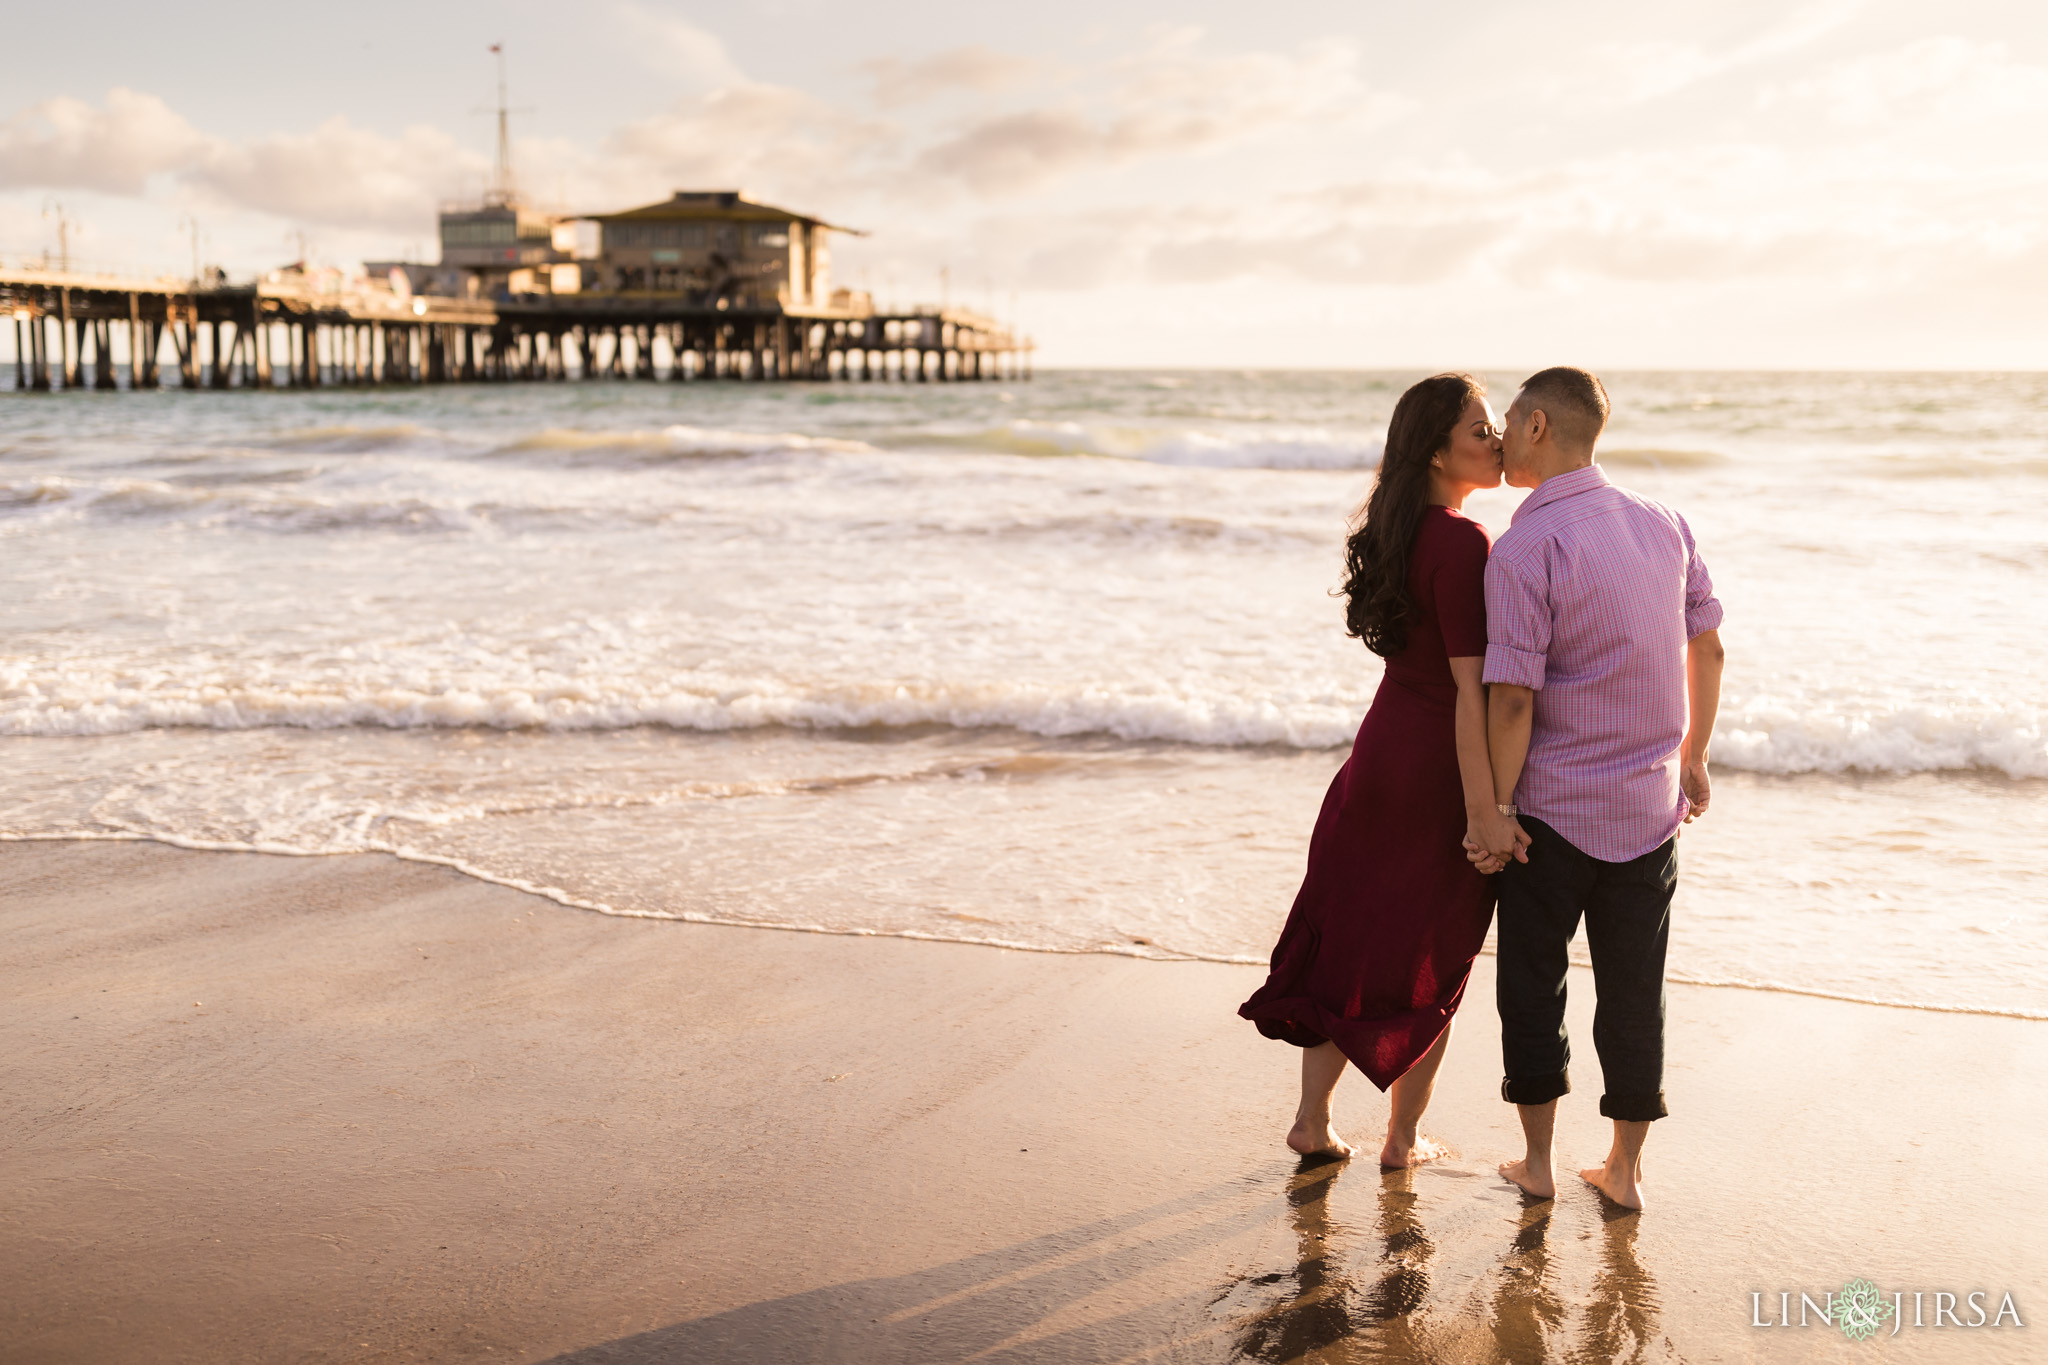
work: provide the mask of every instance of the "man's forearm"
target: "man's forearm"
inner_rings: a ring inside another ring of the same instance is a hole
[[[1496,800],[1500,804],[1510,804],[1526,760],[1533,720],[1533,693],[1531,689],[1510,684],[1493,684],[1488,691],[1488,743]]]
[[[1717,631],[1709,630],[1695,637],[1688,643],[1687,666],[1689,705],[1689,723],[1683,751],[1685,762],[1704,763],[1717,717],[1725,655]]]

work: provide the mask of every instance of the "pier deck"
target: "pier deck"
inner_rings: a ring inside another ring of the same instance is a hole
[[[166,340],[182,387],[247,388],[613,378],[663,379],[944,381],[1030,378],[1032,344],[993,319],[965,309],[929,305],[900,310],[775,306],[734,310],[657,292],[532,295],[500,300],[405,294],[383,289],[338,290],[283,271],[252,284],[207,286],[172,278],[134,278],[22,268],[0,270],[0,308],[15,324],[17,390],[125,387],[161,387]]]

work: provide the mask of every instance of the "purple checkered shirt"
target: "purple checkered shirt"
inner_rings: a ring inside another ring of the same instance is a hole
[[[1485,573],[1488,643],[1483,679],[1536,690],[1530,748],[1514,799],[1521,812],[1549,825],[1584,853],[1604,861],[1625,862],[1659,847],[1681,826],[1686,805],[1679,786],[1680,750],[1688,722],[1686,655],[1690,638],[1720,625],[1723,613],[1691,533],[1678,513],[1612,485],[1598,464],[1547,479],[1522,503],[1494,547]]]

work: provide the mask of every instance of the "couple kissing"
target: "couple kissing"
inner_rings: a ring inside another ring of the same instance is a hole
[[[1504,1100],[1517,1106],[1527,1150],[1499,1171],[1531,1197],[1555,1196],[1552,1138],[1557,1102],[1571,1089],[1565,1010],[1569,944],[1584,919],[1597,1000],[1593,1034],[1614,1141],[1605,1163],[1580,1174],[1623,1207],[1643,1207],[1641,1153],[1651,1122],[1664,1116],[1664,974],[1679,829],[1709,808],[1708,748],[1721,690],[1721,608],[1687,522],[1677,512],[1610,484],[1594,453],[1612,407],[1600,379],[1586,370],[1556,366],[1528,378],[1497,425],[1482,384],[1469,374],[1441,374],[1415,384],[1397,401],[1368,501],[1347,546],[1347,629],[1386,662],[1383,680],[1319,812],[1300,890],[1272,954],[1269,979],[1238,1011],[1264,1034],[1302,1048],[1301,1102],[1287,1143],[1303,1156],[1352,1156],[1332,1125],[1331,1100],[1348,1062],[1391,1096],[1382,1166],[1414,1166],[1449,1154],[1419,1130],[1473,965],[1495,916]],[[1469,494],[1503,483],[1531,490],[1497,543],[1461,510]]]

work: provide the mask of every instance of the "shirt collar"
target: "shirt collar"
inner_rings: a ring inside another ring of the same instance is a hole
[[[1599,465],[1594,463],[1586,467],[1551,477],[1546,480],[1523,501],[1511,517],[1511,524],[1519,522],[1524,516],[1542,507],[1578,494],[1610,486],[1610,482]]]

